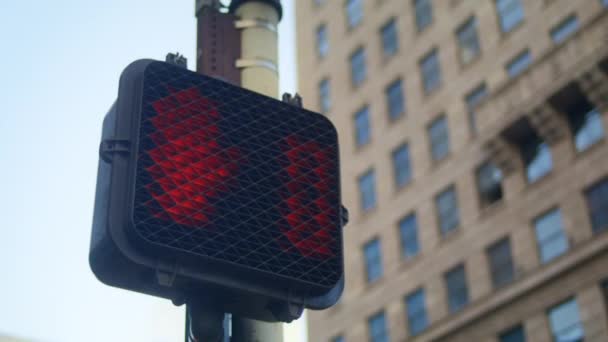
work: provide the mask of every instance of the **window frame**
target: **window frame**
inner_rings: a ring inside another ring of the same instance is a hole
[[[372,137],[371,116],[369,105],[366,104],[354,113],[354,118],[353,118],[355,129],[355,144],[358,149],[362,148],[371,144]]]
[[[412,163],[409,143],[404,142],[392,150],[391,155],[392,164],[393,168],[394,179],[394,183],[397,189],[403,188],[412,182],[413,176],[412,167]],[[400,158],[404,153],[405,157]]]
[[[388,329],[386,315],[383,310],[374,314],[368,318],[368,336],[370,342],[390,342],[390,337]],[[379,334],[374,331],[374,323],[379,324],[378,321],[381,321],[381,331]]]
[[[351,85],[355,88],[360,87],[367,79],[367,58],[365,49],[363,46],[359,46],[349,57],[349,63],[350,71]]]
[[[433,24],[434,20],[433,6],[431,0],[412,0],[412,4],[414,17],[414,22],[418,33],[419,32],[423,32]]]
[[[572,13],[562,20],[557,24],[551,28],[549,34],[553,43],[558,45],[563,43],[571,36],[577,32],[580,28],[580,24],[576,15],[577,14]]]
[[[327,114],[331,109],[331,82],[329,77],[325,77],[318,82],[319,103],[319,107],[322,114]]]
[[[437,163],[447,158],[451,152],[451,145],[449,129],[449,124],[446,114],[441,114],[430,122],[427,127],[427,134],[432,162]],[[445,146],[444,152],[438,152],[438,150],[441,146]],[[437,131],[438,127],[442,127],[440,131]]]
[[[457,28],[455,33],[459,52],[459,58],[462,65],[468,65],[477,59],[481,54],[481,43],[478,28],[477,19],[474,15],[471,16]],[[465,52],[470,50],[467,48],[471,48],[472,53],[469,57],[465,57]]]
[[[524,6],[521,0],[495,0],[496,13],[498,18],[498,22],[500,27],[501,32],[504,34],[511,32],[521,25],[524,21],[526,16]],[[513,15],[515,11],[521,12],[516,20],[512,22],[507,22],[505,18],[509,15]],[[509,2],[507,5],[501,6],[501,2]]]
[[[397,78],[387,85],[385,89],[385,97],[389,119],[390,121],[394,121],[402,117],[406,112],[406,100],[404,90],[404,83],[402,78]],[[393,110],[395,102],[398,103],[397,108],[401,110]]]
[[[587,207],[588,215],[592,231],[594,235],[608,231],[608,195],[604,195],[607,197],[600,197],[600,199],[604,198],[603,201],[596,203],[592,203],[590,196],[591,193],[598,197],[602,194],[608,194],[608,176],[595,182],[584,190],[584,194]],[[598,220],[600,225],[596,225]],[[599,196],[596,191],[601,194]],[[598,214],[595,210],[596,210],[600,213]],[[603,213],[603,216],[599,215]]]
[[[503,287],[515,281],[516,277],[516,271],[514,259],[512,253],[511,241],[509,235],[496,241],[486,248],[486,255],[488,262],[492,284],[495,289]],[[500,272],[504,272],[508,275],[506,276]],[[504,255],[500,255],[500,253],[505,253]],[[498,260],[503,258],[506,260]]]
[[[391,17],[384,23],[380,29],[380,34],[382,46],[382,54],[384,58],[388,58],[396,55],[400,48],[399,43],[399,34],[397,24],[397,17]]]
[[[372,284],[376,282],[384,276],[383,260],[382,255],[382,247],[381,242],[379,237],[374,237],[363,244],[363,250],[365,270],[365,277],[367,284]]]
[[[401,247],[401,255],[403,259],[411,259],[415,257],[420,254],[421,248],[418,233],[419,228],[417,216],[415,212],[413,212],[401,218],[398,222],[399,235],[400,239]],[[411,249],[407,247],[412,245],[412,241],[415,248]]]
[[[550,307],[547,311],[547,318],[549,322],[549,328],[551,335],[554,340],[558,340],[558,336],[556,334],[562,333],[565,329],[559,329],[559,331],[555,331],[557,327],[554,324],[554,320],[552,316],[555,312],[555,310],[562,309],[566,305],[573,305],[576,310],[577,321],[572,324],[566,325],[566,329],[570,329],[573,327],[578,326],[582,331],[582,338],[585,339],[585,333],[583,321],[581,319],[581,315],[580,308],[577,301],[575,297],[571,297],[557,304]]]
[[[364,7],[363,0],[345,0],[345,8],[347,28],[350,30],[352,30],[361,25],[364,17]]]
[[[458,230],[461,224],[460,219],[460,212],[458,200],[458,196],[455,184],[450,184],[435,196],[435,208],[439,231],[442,238],[444,238],[454,232]],[[450,211],[451,212],[450,216],[454,216],[453,218],[449,218],[450,221],[454,220],[454,223],[449,226],[445,226],[450,222],[444,224],[445,220],[442,211],[447,211],[440,208],[440,202],[442,198],[446,198],[447,195],[449,198],[453,198],[453,204]]]
[[[360,210],[364,213],[368,212],[374,209],[377,205],[376,183],[375,174],[375,169],[371,168],[362,173],[358,178],[358,185],[360,206]],[[368,184],[364,184],[367,179],[371,182]],[[366,195],[371,196],[367,202]],[[369,194],[366,187],[369,186]],[[370,203],[370,206],[366,205],[366,203]]]
[[[570,243],[565,229],[560,207],[553,207],[533,219],[533,224],[535,239],[539,257],[541,264],[547,264],[563,255],[568,253],[570,249]],[[547,244],[555,243],[557,241],[561,241],[564,246],[560,251],[551,253],[545,252]],[[547,234],[545,229],[545,235],[548,235],[541,242],[541,230],[543,226],[552,228],[559,224],[559,227]],[[551,221],[551,220],[557,218],[558,222]]]
[[[464,263],[461,263],[446,271],[443,276],[445,285],[448,308],[448,312],[451,314],[454,314],[464,309],[470,302],[470,296],[467,281],[466,269]],[[456,287],[453,291],[452,289],[455,288],[450,286],[450,279],[456,279],[462,281]],[[452,300],[454,292],[463,298],[460,303],[456,303]]]
[[[443,79],[439,51],[438,47],[434,47],[420,59],[418,64],[421,77],[424,94],[427,96],[436,92],[440,89],[443,83]]]
[[[408,326],[408,330],[409,336],[415,336],[419,335],[429,328],[429,324],[426,300],[426,295],[425,291],[423,287],[420,287],[408,293],[404,298],[404,301],[406,309],[406,317]],[[421,307],[416,307],[415,310],[411,310],[414,300],[417,300],[421,302]],[[415,327],[414,323],[419,321],[423,321],[421,322],[422,327]]]
[[[533,57],[531,52],[527,47],[509,60],[505,66],[505,69],[510,79],[516,78],[522,74],[529,69],[533,62]]]

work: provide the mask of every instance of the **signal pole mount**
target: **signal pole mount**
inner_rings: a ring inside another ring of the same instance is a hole
[[[221,5],[219,0],[196,0],[196,15],[198,19],[197,58],[197,72],[211,75],[265,95],[276,98],[279,94],[278,85],[279,81],[278,64],[278,31],[277,26],[282,16],[282,8],[280,0],[232,0],[229,9],[229,13],[220,13]],[[283,342],[282,323],[270,323],[232,316],[232,342]]]

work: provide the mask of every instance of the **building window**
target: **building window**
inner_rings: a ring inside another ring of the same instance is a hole
[[[360,24],[363,18],[362,0],[347,0],[346,5],[347,18],[348,22],[348,27],[352,29]]]
[[[470,63],[473,59],[479,55],[480,51],[480,45],[477,30],[477,23],[475,17],[472,17],[460,27],[457,31],[457,37],[459,46],[461,62],[464,64]]]
[[[351,81],[354,86],[359,86],[366,78],[366,62],[365,51],[361,46],[352,54],[350,58],[351,76]]]
[[[413,1],[415,16],[415,20],[418,31],[422,31],[432,23],[433,17],[433,12],[432,7],[431,0],[411,0]]]
[[[323,114],[327,114],[329,111],[331,107],[331,99],[330,86],[330,82],[328,78],[326,78],[319,82],[319,103],[320,109]]]
[[[420,62],[420,67],[423,83],[424,90],[427,95],[438,89],[442,82],[441,77],[441,71],[439,61],[438,50],[434,49],[422,58]]]
[[[560,209],[554,209],[534,220],[534,222],[536,239],[539,251],[539,255],[542,263],[546,263],[567,252],[569,248],[568,238],[565,234]]]
[[[398,35],[395,18],[388,21],[381,29],[381,34],[383,50],[383,53],[386,57],[394,55],[398,50]]]
[[[419,334],[425,330],[428,326],[428,319],[426,310],[425,297],[425,291],[421,288],[408,295],[405,299],[409,331],[410,336],[414,336]]]
[[[506,285],[514,280],[515,272],[514,266],[511,253],[510,238],[504,238],[488,248],[487,252],[491,273],[491,277],[493,285],[496,288]]]
[[[608,7],[608,0],[600,0],[605,7]]]
[[[315,5],[318,7],[322,6],[325,2],[325,0],[314,0]]]
[[[551,37],[554,43],[558,44],[564,41],[572,34],[578,30],[579,26],[578,20],[576,16],[572,15],[560,23],[554,28],[550,32]]]
[[[605,136],[601,115],[598,109],[593,107],[586,99],[582,99],[579,103],[573,106],[567,110],[568,120],[574,139],[575,146],[578,152],[582,152],[599,141]]]
[[[521,23],[524,17],[524,10],[520,0],[496,0],[497,11],[500,21],[501,28],[503,32],[510,32],[514,28],[520,23]]]
[[[460,264],[460,265],[447,272],[444,276],[447,292],[449,313],[454,313],[465,307],[469,301],[469,296],[464,265]]]
[[[384,312],[381,312],[374,315],[368,319],[369,341],[372,342],[389,342],[389,335],[387,329],[386,321]]]
[[[402,254],[405,259],[410,258],[417,255],[420,249],[418,238],[418,228],[417,219],[415,214],[411,214],[400,220],[399,225],[402,249]]]
[[[480,203],[483,208],[499,201],[503,198],[502,179],[502,173],[492,162],[485,162],[476,170],[476,180]]]
[[[319,57],[323,58],[324,57],[328,54],[329,50],[329,42],[328,37],[327,26],[324,24],[320,24],[322,25],[319,25],[316,32],[317,52],[319,56]]]
[[[385,92],[388,110],[390,119],[394,120],[402,116],[405,111],[405,102],[403,89],[402,84],[402,80],[398,79],[392,83],[386,88]]]
[[[359,110],[355,115],[355,127],[356,143],[358,147],[366,145],[370,142],[371,138],[371,134],[369,114],[369,106],[365,106]]]
[[[523,161],[526,168],[526,176],[529,183],[533,183],[547,175],[552,169],[552,157],[549,145],[541,139],[538,135],[534,134],[526,138],[520,146]]]
[[[607,308],[608,310],[608,279],[607,279],[605,280],[604,280],[601,286],[602,286],[602,289],[605,302]]]
[[[477,127],[477,116],[476,111],[480,104],[485,100],[488,95],[487,89],[485,83],[482,83],[466,95],[465,102],[466,102],[469,124],[472,133],[476,134],[478,130]]]
[[[362,210],[365,211],[372,209],[376,206],[375,178],[375,174],[373,170],[366,171],[366,173],[359,177],[359,185],[360,199]]]
[[[521,324],[504,332],[499,335],[499,342],[526,342],[525,333],[522,325]]]
[[[589,210],[592,229],[594,233],[598,233],[602,231],[608,230],[608,178],[594,185],[586,191],[586,199]]]
[[[364,245],[364,251],[366,270],[367,280],[370,284],[375,281],[381,277],[383,273],[382,261],[381,252],[381,247],[379,239],[375,238]]]
[[[428,129],[428,133],[430,144],[431,150],[431,154],[433,161],[437,161],[441,160],[447,156],[450,150],[450,146],[448,128],[447,120],[445,116],[442,116],[432,122]]]
[[[345,341],[343,337],[344,336],[338,335],[340,336],[336,336],[331,339],[331,342],[345,342]]]
[[[453,185],[452,185],[438,195],[435,199],[436,208],[441,234],[443,236],[456,229],[459,225],[459,211],[456,194],[456,191]]]
[[[410,182],[412,177],[411,166],[410,161],[409,148],[408,144],[403,144],[393,151],[392,155],[395,177],[395,181],[398,188],[404,186]]]
[[[582,342],[584,339],[584,329],[580,317],[578,305],[575,299],[571,299],[551,308],[548,313],[552,335],[553,335],[554,341],[563,341]]]
[[[509,62],[506,67],[507,72],[510,77],[513,78],[519,75],[528,68],[532,61],[532,56],[529,50],[525,50],[518,55]]]

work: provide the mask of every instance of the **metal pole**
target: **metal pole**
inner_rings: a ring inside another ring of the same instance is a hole
[[[241,30],[241,57],[236,61],[236,65],[241,71],[241,85],[245,88],[276,98],[279,94],[278,84],[279,80],[278,65],[278,46],[277,25],[280,19],[280,2],[255,0],[251,1],[232,1],[237,3],[233,11],[238,18],[234,25]],[[283,342],[283,328],[282,323],[272,323],[256,321],[233,316],[232,325],[232,342]]]

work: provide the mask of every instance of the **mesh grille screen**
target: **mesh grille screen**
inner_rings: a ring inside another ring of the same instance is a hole
[[[142,237],[151,242],[221,261],[238,264],[245,267],[327,287],[333,286],[340,278],[342,271],[339,210],[338,145],[335,131],[329,122],[320,116],[267,97],[165,63],[155,62],[148,66],[144,74],[142,111],[137,159],[137,176],[133,217],[135,229]]]

